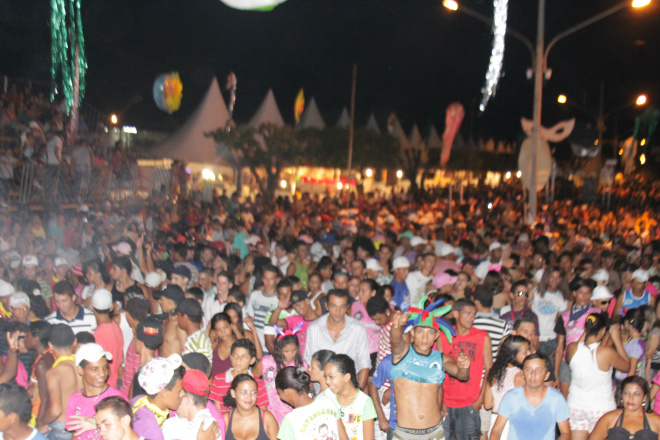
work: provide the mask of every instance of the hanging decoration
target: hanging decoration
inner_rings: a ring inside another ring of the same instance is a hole
[[[221,0],[221,2],[230,7],[236,9],[240,10],[255,11],[270,11],[278,5],[286,1],[287,0]]]
[[[295,101],[294,108],[294,116],[296,124],[298,124],[300,120],[302,114],[304,110],[305,102],[304,93],[302,88],[301,88],[298,93]]]
[[[229,101],[227,123],[226,121],[225,129],[227,132],[231,131],[231,122],[233,117],[233,113],[236,100],[237,79],[234,73],[230,72],[227,78],[227,81],[225,89],[230,91],[230,97]]]
[[[59,78],[61,81],[67,115],[73,107],[77,108],[84,95],[85,87],[85,75],[87,68],[84,46],[84,39],[81,16],[81,0],[51,0],[51,72],[53,81],[56,85]],[[58,91],[55,86],[50,96],[52,101]]]
[[[452,103],[447,107],[446,114],[446,121],[445,130],[443,134],[443,138],[441,156],[441,166],[445,166],[449,160],[450,154],[454,139],[459,129],[465,114],[464,107],[459,103]]]
[[[155,81],[153,87],[153,95],[155,103],[159,109],[170,114],[179,109],[180,107],[182,96],[182,84],[178,72],[173,72],[169,73],[164,73],[158,76]]]
[[[508,0],[493,0],[494,9],[493,32],[494,36],[493,43],[488,70],[486,74],[486,83],[482,91],[482,99],[479,108],[482,113],[484,111],[490,98],[495,95],[497,85],[501,75],[505,45],[505,39],[507,19]]]

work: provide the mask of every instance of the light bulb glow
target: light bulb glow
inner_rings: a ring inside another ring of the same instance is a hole
[[[633,0],[632,5],[633,8],[640,8],[646,6],[650,4],[651,0]]]
[[[640,143],[640,146],[645,146],[646,144],[646,139],[642,139]]]
[[[342,182],[337,182],[337,186],[336,184],[338,190],[342,190],[343,186]]]
[[[443,2],[443,6],[446,8],[454,11],[458,9],[458,3],[454,0],[444,0]]]
[[[281,188],[285,189],[287,186],[287,181],[283,179],[282,179],[280,183]]]
[[[366,177],[372,177],[373,173],[373,170],[369,168],[365,170],[365,173]]]
[[[118,118],[116,114],[112,114],[110,118],[111,123],[113,124],[117,124],[118,122]]]
[[[207,168],[203,169],[201,174],[203,179],[209,181],[214,181],[216,180],[215,173],[211,170]]]
[[[505,175],[505,179],[510,179],[511,177],[511,172],[509,171],[507,171]]]
[[[400,179],[403,177],[403,173],[402,170],[398,170],[396,173],[396,177]]]
[[[519,178],[523,175],[522,174],[520,170],[518,172],[517,170],[516,177]]]
[[[640,164],[643,165],[644,165],[646,161],[646,157],[644,153],[642,153],[640,157]]]
[[[640,95],[639,95],[636,101],[636,105],[640,106],[645,104],[647,102],[647,98],[646,95],[642,95],[644,94]]]
[[[557,99],[558,103],[559,103],[563,104],[567,102],[567,97],[564,95],[559,95]]]

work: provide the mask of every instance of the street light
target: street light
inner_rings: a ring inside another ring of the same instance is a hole
[[[639,95],[636,101],[636,105],[639,106],[646,104],[647,100],[647,99],[646,95],[642,94],[643,95]]]
[[[563,95],[559,95],[557,99],[558,103],[559,103],[563,104],[567,102],[567,98],[566,96],[562,94]]]
[[[369,168],[365,170],[365,174],[368,178],[372,177],[373,173],[373,170]]]
[[[547,70],[547,61],[549,52],[556,43],[564,38],[625,8],[630,5],[635,8],[640,8],[650,4],[650,0],[641,0],[625,1],[591,17],[558,34],[545,46],[544,36],[545,30],[545,6],[546,0],[538,0],[537,32],[535,48],[527,37],[516,31],[507,27],[507,33],[524,43],[532,53],[532,59],[534,78],[533,130],[533,146],[530,159],[531,163],[529,202],[529,223],[535,222],[537,207],[537,193],[536,189],[537,175],[537,163],[538,149],[541,143],[541,133],[540,128],[542,105],[542,90],[544,74]],[[494,21],[479,13],[463,6],[456,4],[454,8],[447,7],[446,2],[452,7],[456,0],[446,0],[443,4],[449,9],[460,10],[473,17],[488,24],[492,25]]]
[[[116,114],[112,114],[110,118],[111,123],[115,125],[118,123],[118,118]]]
[[[458,3],[454,0],[444,0],[443,2],[443,6],[446,8],[454,11],[458,9]]]

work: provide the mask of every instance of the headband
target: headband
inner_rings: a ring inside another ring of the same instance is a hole
[[[452,308],[450,304],[445,304],[445,299],[440,299],[432,303],[424,309],[424,303],[429,299],[427,294],[418,303],[419,308],[410,308],[409,311],[412,312],[406,324],[406,327],[412,327],[421,326],[430,327],[443,332],[449,343],[452,343],[453,338],[456,334],[456,330],[447,322],[440,317],[450,312]]]
[[[293,330],[289,329],[284,329],[276,325],[273,325],[274,330],[280,335],[275,339],[278,340],[283,337],[291,335],[294,335],[301,330],[303,326],[303,322],[300,322]]]

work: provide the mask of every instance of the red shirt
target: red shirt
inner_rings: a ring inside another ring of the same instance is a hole
[[[447,375],[443,385],[444,389],[444,401],[446,406],[452,408],[459,408],[471,405],[476,401],[480,394],[484,367],[483,352],[485,339],[488,334],[486,331],[480,330],[473,327],[467,335],[453,337],[452,343],[450,345],[441,331],[438,345],[441,345],[441,351],[456,359],[458,354],[462,352],[471,358],[469,379],[464,383],[451,376]]]
[[[227,372],[219,374],[214,377],[211,387],[209,398],[221,404],[220,412],[229,413],[232,408],[226,407],[223,402],[223,398],[230,390],[233,379],[233,374],[232,376],[233,368]],[[264,382],[259,378],[255,377],[258,389],[257,392],[257,399],[256,406],[265,408],[269,402]]]
[[[118,371],[123,362],[123,334],[118,324],[114,322],[104,323],[98,325],[94,332],[94,336],[97,344],[101,345],[105,351],[112,353],[113,359],[109,364],[110,370],[110,374],[107,382],[111,387],[116,388],[118,380]]]
[[[122,379],[122,387],[120,391],[128,396],[130,388],[133,383],[134,377],[136,373],[140,366],[141,359],[139,354],[135,350],[134,343],[134,339],[128,347],[126,355],[124,373]]]

